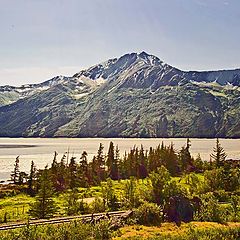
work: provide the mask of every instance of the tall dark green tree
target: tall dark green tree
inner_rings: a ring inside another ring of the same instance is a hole
[[[172,143],[171,142],[170,146],[166,147],[163,151],[164,151],[164,158],[165,166],[168,170],[172,176],[178,175],[179,169],[178,157],[174,149],[174,147]],[[187,155],[189,159],[189,155],[187,153]],[[191,159],[191,154],[190,157]]]
[[[17,156],[15,161],[14,168],[14,169],[11,174],[11,180],[15,183],[13,184],[17,184],[18,183],[20,171],[19,170],[19,156]]]
[[[89,168],[87,160],[87,155],[88,155],[86,151],[83,151],[82,155],[80,159],[80,163],[79,168],[78,175],[80,179],[80,183],[81,187],[88,187],[90,182],[89,175]]]
[[[65,159],[66,161],[66,154],[68,153],[66,153],[62,156],[58,169],[57,179],[58,189],[60,191],[64,191],[67,187],[67,165]]]
[[[216,140],[216,145],[213,149],[213,154],[212,152],[211,157],[215,162],[216,167],[220,167],[223,166],[225,160],[227,156],[223,148],[220,143],[218,137]]]
[[[69,188],[72,189],[73,189],[78,186],[77,171],[77,165],[75,159],[76,159],[75,157],[71,157],[68,169],[69,173]]]
[[[104,148],[102,143],[100,143],[96,158],[96,165],[97,175],[100,181],[106,180],[105,167],[105,159],[103,154],[103,150]]]
[[[36,194],[36,199],[34,203],[30,206],[30,208],[29,212],[31,216],[40,219],[48,218],[52,217],[57,210],[56,205],[53,199],[54,193],[52,184],[50,180],[50,175],[49,171],[46,166],[44,170],[43,170],[39,180],[40,182],[40,186],[37,196]]]
[[[113,180],[115,180],[119,179],[118,165],[118,161],[115,156],[115,153],[114,146],[113,142],[110,142],[107,158],[107,164],[109,177]]]
[[[140,149],[138,158],[139,158],[138,162],[139,162],[138,174],[138,178],[142,179],[147,177],[148,174],[146,164],[147,166],[146,162],[146,158],[145,158],[143,146],[141,144],[141,148]]]
[[[34,188],[34,184],[36,177],[36,168],[34,163],[32,160],[31,165],[28,181],[28,191],[30,195],[34,195],[35,191]]]
[[[179,160],[180,166],[182,171],[186,171],[188,172],[192,171],[193,167],[193,160],[190,153],[190,141],[191,140],[187,139],[186,148],[185,146],[183,147],[182,148],[179,153]]]

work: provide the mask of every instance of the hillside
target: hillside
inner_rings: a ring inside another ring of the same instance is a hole
[[[75,74],[71,77],[56,77],[40,84],[32,84],[19,87],[6,86],[0,87],[0,136],[9,136],[74,137],[217,137],[240,137],[240,69],[202,72],[190,71],[191,72],[182,71],[163,62],[155,56],[143,52],[127,54],[119,58],[112,59]]]

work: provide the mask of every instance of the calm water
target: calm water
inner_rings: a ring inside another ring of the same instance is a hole
[[[161,138],[157,139],[125,139],[93,138],[95,139],[87,138],[75,139],[67,138],[48,139],[34,138],[0,138],[0,180],[4,180],[8,179],[13,167],[16,157],[20,155],[20,170],[28,172],[29,170],[31,161],[33,160],[38,168],[42,168],[47,164],[51,164],[54,151],[58,151],[58,160],[60,161],[62,155],[69,150],[69,157],[76,156],[78,161],[83,150],[87,151],[89,160],[91,160],[94,154],[96,154],[100,141],[104,146],[104,152],[107,153],[109,142],[113,141],[115,145],[119,146],[121,154],[131,149],[134,145],[138,146],[143,145],[145,150],[151,147],[155,147],[163,141],[166,144],[173,142],[175,149],[178,150],[186,143],[186,139],[174,139],[176,138],[166,139]],[[215,144],[215,139],[191,139],[191,152],[194,157],[200,152],[202,159],[209,160],[209,156]],[[227,153],[229,158],[240,158],[240,139],[219,139],[222,145]]]

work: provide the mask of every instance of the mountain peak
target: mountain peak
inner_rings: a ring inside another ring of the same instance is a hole
[[[148,52],[143,51],[142,52],[138,54],[138,57],[146,61],[146,63],[153,65],[157,65],[155,64],[160,65],[164,63],[157,57],[153,55],[146,53]]]

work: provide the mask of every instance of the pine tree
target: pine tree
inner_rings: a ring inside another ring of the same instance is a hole
[[[90,181],[92,185],[98,185],[100,182],[101,181],[100,178],[98,170],[98,166],[97,161],[95,156],[94,155],[92,162],[91,162],[88,164],[89,170]]]
[[[78,186],[77,175],[77,165],[75,159],[77,158],[73,157],[70,159],[69,168],[68,166],[69,176],[69,188],[72,189],[73,189]]]
[[[51,179],[54,187],[56,191],[59,191],[61,188],[59,186],[58,176],[59,172],[59,166],[57,162],[57,155],[58,155],[56,151],[54,153],[53,163],[52,161],[51,170]]]
[[[53,197],[54,194],[52,184],[50,180],[49,182],[49,171],[46,166],[39,180],[40,180],[40,188],[35,201],[30,207],[29,214],[33,217],[40,219],[48,218],[52,217],[57,210]]]
[[[97,175],[100,181],[102,181],[106,180],[105,167],[105,161],[103,153],[103,150],[104,148],[102,143],[100,143],[100,144],[97,155],[96,160],[97,171]]]
[[[119,165],[119,177],[122,179],[127,179],[129,176],[129,163],[126,151],[125,152],[123,158],[120,158]]]
[[[34,163],[32,160],[31,165],[30,172],[28,180],[28,191],[30,195],[33,195],[34,193],[34,183],[36,176],[36,168]]]
[[[77,189],[73,189],[72,191],[68,192],[65,196],[65,202],[66,200],[65,209],[66,213],[68,216],[77,214],[78,213],[80,209],[79,208],[79,204],[78,199],[79,201],[79,195],[77,191]]]
[[[138,178],[142,179],[147,177],[148,174],[146,164],[144,152],[144,151],[142,144],[139,152],[139,163]]]
[[[18,183],[20,171],[19,170],[19,156],[17,156],[15,162],[14,167],[14,171],[13,169],[11,176],[11,180],[15,183],[13,184],[17,184]]]
[[[174,176],[179,172],[179,168],[178,157],[174,149],[174,147],[172,143],[171,143],[169,147],[165,148],[165,150],[163,150],[165,153],[165,160],[166,158],[165,163],[166,163],[165,166],[168,170],[172,176]]]
[[[109,178],[108,177],[107,181],[101,184],[101,188],[102,196],[104,204],[104,206],[107,206],[110,210],[114,211],[117,210],[118,206],[118,200],[115,191],[114,192],[113,181]]]
[[[116,158],[115,157],[115,152],[113,142],[110,142],[109,149],[107,157],[107,164],[109,176],[112,180],[117,180],[119,178],[118,171],[118,163]]]
[[[80,159],[80,164],[78,173],[80,178],[80,183],[81,187],[88,187],[89,185],[89,168],[87,160],[87,155],[88,155],[86,151],[83,151],[82,155]]]
[[[130,208],[131,209],[137,206],[138,202],[137,191],[137,182],[135,178],[134,177],[130,177],[130,179],[125,181],[124,186],[123,193],[126,206]]]
[[[186,147],[182,147],[182,148],[179,153],[179,160],[180,166],[182,171],[191,171],[191,170],[193,167],[193,160],[192,158],[189,149],[190,151],[190,141],[188,138],[187,141]]]
[[[215,161],[216,167],[218,167],[222,166],[227,156],[223,148],[220,143],[218,137],[216,140],[216,145],[213,149],[213,153],[211,154],[211,158]]]
[[[148,154],[148,172],[151,172],[156,170],[157,168],[155,158],[155,152],[153,148],[151,146]]]
[[[62,191],[66,189],[67,185],[67,180],[66,182],[67,175],[66,177],[67,170],[67,166],[65,161],[66,157],[66,153],[62,156],[58,170],[57,178],[58,190],[58,191]]]

